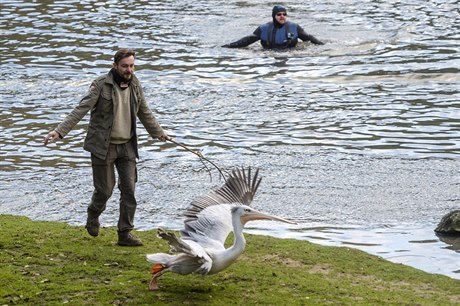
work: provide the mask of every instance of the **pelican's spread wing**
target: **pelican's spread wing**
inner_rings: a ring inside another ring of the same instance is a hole
[[[232,230],[231,208],[236,205],[250,205],[259,186],[261,178],[258,178],[258,168],[253,175],[250,167],[247,171],[239,169],[233,170],[226,182],[222,187],[203,196],[192,202],[185,214],[185,227],[181,232],[182,238],[197,241],[202,245],[217,248],[223,248],[223,245],[228,235]]]

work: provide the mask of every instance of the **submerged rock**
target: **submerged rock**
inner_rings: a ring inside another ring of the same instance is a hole
[[[460,236],[460,210],[454,210],[444,216],[434,231],[438,234],[444,234],[451,235]]]
[[[437,236],[439,239],[441,241],[448,245],[444,248],[455,251],[459,253],[460,253],[460,235],[444,234],[437,233]]]

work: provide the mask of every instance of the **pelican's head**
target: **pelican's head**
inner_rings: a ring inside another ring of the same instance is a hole
[[[267,220],[278,221],[287,223],[292,224],[298,224],[294,222],[280,217],[267,214],[256,210],[248,206],[244,205],[237,205],[239,206],[235,206],[231,209],[232,215],[238,216],[240,219],[242,224],[245,225],[248,221],[259,220]]]

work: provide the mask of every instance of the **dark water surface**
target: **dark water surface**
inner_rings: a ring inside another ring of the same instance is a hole
[[[0,103],[0,213],[23,215],[36,219],[62,221],[77,225],[84,224],[92,184],[88,153],[81,148],[88,119],[83,120],[62,142],[43,147],[43,138],[77,103],[95,77],[109,70],[114,51],[121,46],[137,50],[137,72],[150,105],[166,130],[178,140],[196,149],[224,169],[240,166],[260,167],[263,182],[254,203],[255,208],[298,221],[297,227],[265,222],[249,224],[248,232],[308,240],[316,243],[352,247],[430,272],[460,278],[460,241],[437,238],[433,231],[443,214],[460,207],[460,127],[459,54],[460,24],[458,1],[412,0],[388,1],[285,1],[290,20],[297,22],[308,32],[326,43],[323,47],[302,43],[296,51],[282,52],[263,51],[257,43],[245,49],[226,49],[218,47],[250,33],[261,23],[268,21],[273,3],[254,1],[20,1],[5,0],[0,3]],[[140,147],[137,226],[139,230],[160,227],[180,229],[182,212],[192,199],[222,184],[215,173],[212,181],[195,156],[171,144],[153,141],[140,126]],[[101,220],[103,226],[114,226],[118,217],[117,190]]]

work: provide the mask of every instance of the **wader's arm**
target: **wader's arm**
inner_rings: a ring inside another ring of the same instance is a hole
[[[244,37],[234,42],[227,44],[226,44],[221,47],[232,48],[240,48],[245,47],[259,40],[260,40],[260,35],[261,31],[259,26],[252,34]]]
[[[325,44],[319,40],[312,35],[306,33],[302,27],[298,26],[297,29],[298,34],[299,38],[303,41],[309,41],[313,43],[314,44],[321,45]]]

